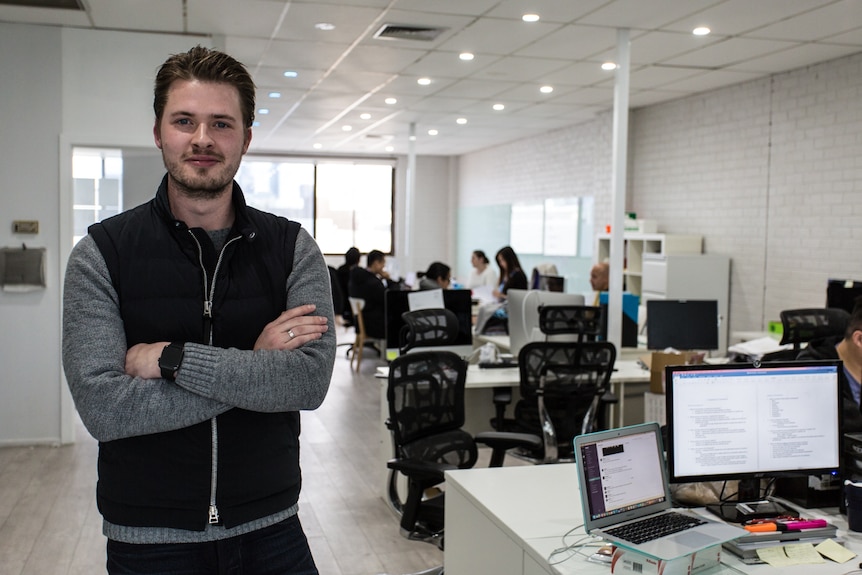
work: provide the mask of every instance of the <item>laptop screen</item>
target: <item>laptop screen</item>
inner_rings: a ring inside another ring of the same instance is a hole
[[[587,513],[587,527],[598,527],[624,520],[631,516],[658,511],[654,507],[668,508],[670,503],[661,452],[661,444],[657,425],[645,425],[586,435],[579,437],[578,465],[581,476],[581,494]]]

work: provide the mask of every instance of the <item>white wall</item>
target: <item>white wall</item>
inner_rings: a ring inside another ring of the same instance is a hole
[[[858,255],[862,233],[862,94],[862,54],[635,111],[631,115],[627,210],[637,212],[639,217],[658,220],[661,232],[703,234],[705,252],[731,255],[730,331],[761,329],[783,309],[824,306],[826,280],[831,277],[862,279],[862,259]],[[521,197],[536,199],[551,195],[596,194],[596,230],[610,221],[611,117],[605,114],[587,123],[460,157],[459,206],[500,204]]]

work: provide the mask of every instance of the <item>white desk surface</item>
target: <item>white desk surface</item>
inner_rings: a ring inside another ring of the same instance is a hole
[[[462,470],[446,472],[447,505],[446,510],[446,570],[451,575],[459,575],[460,570],[450,570],[450,557],[452,566],[457,568],[461,552],[482,557],[487,552],[493,554],[494,550],[478,549],[488,534],[474,533],[468,537],[458,537],[460,523],[463,529],[469,529],[469,518],[462,514],[479,514],[485,525],[497,528],[506,536],[502,541],[509,540],[517,545],[547,573],[609,574],[608,566],[587,561],[585,557],[577,555],[551,568],[548,563],[548,557],[552,551],[563,546],[563,535],[573,528],[582,524],[582,513],[578,492],[578,482],[574,463]],[[824,564],[791,566],[779,570],[767,565],[745,565],[729,552],[722,552],[722,562],[740,571],[760,575],[808,575],[812,573],[827,575],[843,574],[858,568],[859,556],[841,565],[827,559]],[[824,517],[839,528],[839,535],[845,539],[845,546],[857,553],[862,553],[862,533],[847,532],[845,518],[831,510],[801,510],[805,517]],[[570,543],[579,538],[575,535],[567,537],[566,542]],[[716,569],[709,574],[731,571]],[[575,532],[584,535],[582,527]]]

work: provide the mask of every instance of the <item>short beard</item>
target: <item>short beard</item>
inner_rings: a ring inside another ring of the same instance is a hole
[[[163,152],[163,162],[177,191],[189,198],[206,200],[217,198],[232,190],[233,178],[239,168],[239,163],[235,166],[223,165],[223,169],[208,176],[200,176],[196,174],[189,176],[183,168],[189,168],[181,162],[169,162],[165,157]]]

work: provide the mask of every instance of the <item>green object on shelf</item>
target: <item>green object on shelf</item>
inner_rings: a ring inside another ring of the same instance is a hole
[[[768,331],[770,334],[783,335],[783,324],[779,321],[768,321]]]

